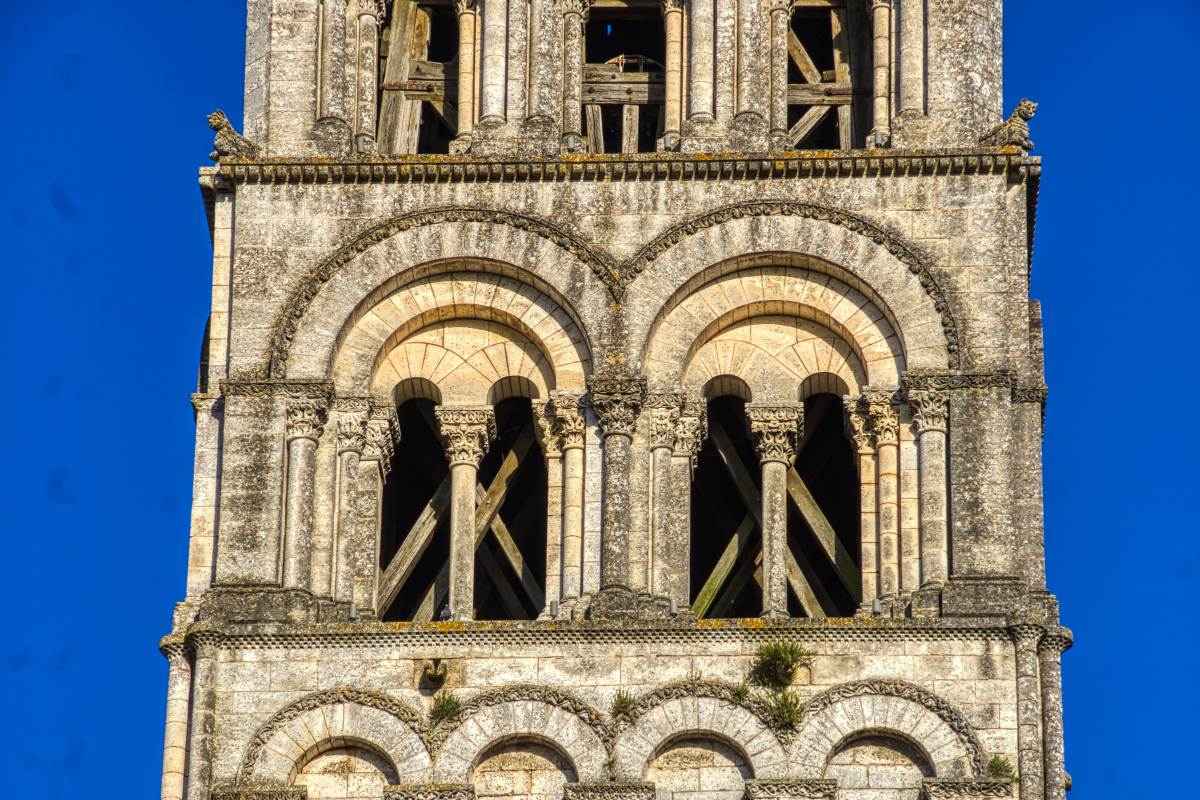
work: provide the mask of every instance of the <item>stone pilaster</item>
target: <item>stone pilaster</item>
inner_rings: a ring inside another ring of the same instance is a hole
[[[773,612],[787,617],[787,522],[788,512],[787,475],[796,452],[796,446],[803,433],[803,405],[796,403],[783,404],[751,403],[746,406],[749,430],[762,465],[763,614]]]
[[[310,589],[311,584],[311,563],[313,528],[313,503],[316,450],[327,420],[328,404],[325,400],[309,398],[288,400],[286,422],[288,459],[285,518],[285,535],[282,577],[282,585],[286,588]]]
[[[473,594],[475,538],[475,493],[478,466],[496,433],[494,412],[491,406],[440,406],[434,411],[441,433],[447,442],[447,455],[451,471],[451,545],[449,579],[449,605],[451,613],[469,619],[474,617]]]
[[[370,412],[365,431],[366,437],[358,468],[355,506],[356,516],[351,571],[353,578],[352,600],[358,604],[360,614],[373,612],[377,604],[377,579],[379,559],[382,490],[391,468],[395,440],[400,435],[394,408],[390,403],[373,398],[370,403]]]
[[[646,391],[646,378],[641,376],[619,374],[593,375],[589,381],[589,391],[593,407],[597,415],[603,436],[605,501],[602,540],[601,591],[607,598],[598,600],[597,610],[612,616],[633,616],[636,612],[636,599],[630,587],[629,542],[630,513],[629,500],[629,452]]]

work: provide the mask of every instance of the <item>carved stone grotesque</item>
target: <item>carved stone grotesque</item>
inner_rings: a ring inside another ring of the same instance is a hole
[[[218,110],[208,116],[209,127],[218,133],[214,140],[214,152],[210,154],[210,159],[217,162],[221,157],[254,158],[259,155],[259,147],[253,142],[237,133],[223,111]]]
[[[1029,138],[1029,128],[1027,123],[1035,115],[1038,105],[1024,98],[1020,102],[1010,117],[1004,122],[994,128],[980,139],[980,144],[989,147],[1001,147],[1014,145],[1028,151],[1034,149],[1034,144]]]

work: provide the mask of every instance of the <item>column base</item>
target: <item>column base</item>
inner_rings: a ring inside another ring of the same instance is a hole
[[[638,619],[638,597],[630,588],[620,585],[609,585],[602,588],[600,592],[593,598],[589,611],[588,617],[592,619]]]

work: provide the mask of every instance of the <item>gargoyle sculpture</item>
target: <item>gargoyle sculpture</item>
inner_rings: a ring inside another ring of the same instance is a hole
[[[1013,114],[1004,122],[994,128],[987,134],[980,139],[980,144],[987,147],[1001,147],[1015,145],[1027,151],[1034,149],[1034,144],[1029,138],[1028,120],[1032,119],[1037,109],[1037,105],[1026,98],[1021,100]]]
[[[209,125],[217,134],[214,140],[214,151],[210,155],[210,160],[217,161],[222,157],[253,158],[259,154],[259,146],[237,133],[221,109],[208,116]]]

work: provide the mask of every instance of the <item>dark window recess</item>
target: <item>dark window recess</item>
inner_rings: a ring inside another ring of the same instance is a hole
[[[642,55],[661,65],[665,62],[665,31],[660,11],[656,8],[592,9],[585,30],[585,62],[600,65],[620,56]],[[653,71],[631,65],[626,71]]]
[[[456,132],[450,128],[442,117],[437,114],[432,104],[424,101],[421,105],[420,129],[417,152],[421,154],[448,154],[451,141],[456,137]]]
[[[443,63],[456,62],[459,43],[458,22],[453,8],[448,6],[421,6],[429,18],[429,36],[426,60]]]
[[[839,149],[840,136],[838,124],[838,115],[835,110],[831,109],[809,134],[802,141],[804,149]],[[796,125],[803,115],[809,111],[814,106],[788,105],[788,123],[789,129]]]

